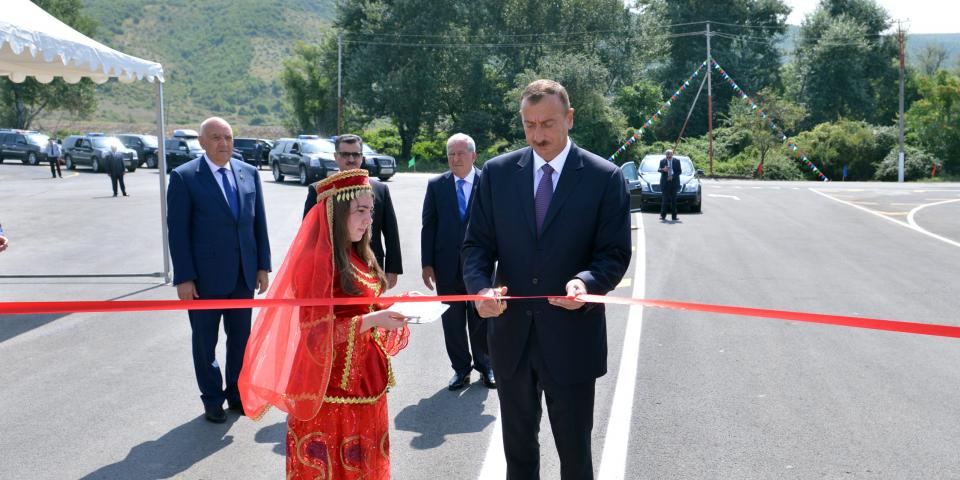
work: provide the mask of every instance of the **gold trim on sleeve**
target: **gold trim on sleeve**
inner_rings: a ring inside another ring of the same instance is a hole
[[[344,367],[340,385],[341,390],[347,390],[349,381],[349,376],[351,368],[353,352],[355,345],[355,339],[358,325],[361,319],[360,316],[351,317],[348,335],[346,351],[344,359]]]

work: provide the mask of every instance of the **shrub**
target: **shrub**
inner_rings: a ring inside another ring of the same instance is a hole
[[[934,163],[939,164],[934,156],[918,148],[909,145],[905,146],[904,175],[904,180],[915,180],[930,177]],[[898,181],[898,165],[899,149],[896,145],[887,155],[880,164],[877,169],[874,177],[876,180],[891,181]]]

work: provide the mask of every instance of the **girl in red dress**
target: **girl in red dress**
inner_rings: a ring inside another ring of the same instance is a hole
[[[251,418],[259,419],[271,405],[288,412],[286,479],[389,479],[389,422],[385,392],[395,384],[389,358],[406,346],[409,333],[403,316],[379,304],[365,304],[336,306],[287,306],[262,308],[249,339],[239,383],[244,409]],[[385,288],[385,278],[369,247],[373,205],[372,193],[364,170],[353,170],[336,174],[317,184],[318,204],[308,213],[267,298],[282,299],[321,299],[335,297],[378,297]]]

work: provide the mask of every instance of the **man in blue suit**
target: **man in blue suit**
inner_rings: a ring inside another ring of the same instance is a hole
[[[463,249],[466,291],[491,297],[477,303],[478,313],[487,320],[490,352],[497,379],[508,479],[539,479],[539,431],[542,399],[544,395],[561,464],[561,479],[593,479],[591,439],[596,378],[606,374],[607,349],[604,306],[564,297],[586,293],[603,295],[615,288],[625,274],[631,255],[629,200],[623,176],[617,166],[575,145],[567,135],[573,124],[573,109],[563,85],[551,80],[537,80],[528,85],[521,96],[520,113],[528,147],[496,157],[485,164],[473,206]],[[497,297],[508,293],[517,296],[558,296],[562,298],[511,301],[509,306]],[[490,281],[496,263],[496,278]]]
[[[469,213],[480,175],[474,167],[476,148],[474,140],[467,135],[458,132],[447,140],[447,157],[450,170],[429,180],[424,200],[422,214],[421,249],[422,277],[426,287],[432,291],[435,283],[438,294],[444,295],[466,294],[463,279],[461,249],[469,218]],[[448,390],[458,390],[469,384],[471,369],[475,369],[480,373],[482,381],[487,388],[496,388],[495,378],[488,357],[486,320],[479,317],[473,306],[463,302],[452,302],[442,317],[445,344],[454,374],[448,384]]]
[[[271,260],[262,189],[258,170],[242,161],[232,158],[233,140],[231,127],[224,119],[213,117],[201,123],[199,141],[206,153],[178,167],[171,172],[167,198],[168,206],[167,220],[170,248],[178,297],[182,300],[205,299],[251,299],[256,289],[261,294],[267,290]],[[192,310],[188,312],[192,330],[192,343],[195,372],[205,410],[205,418],[215,424],[227,421],[222,404],[227,401],[230,409],[243,414],[237,383],[251,326],[251,309],[222,309],[218,310]],[[215,353],[221,317],[226,335],[226,386],[215,357]]]

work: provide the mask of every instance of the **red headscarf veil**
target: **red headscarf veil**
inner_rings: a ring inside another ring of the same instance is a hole
[[[295,306],[262,307],[253,328],[246,347],[243,367],[239,379],[239,390],[246,414],[256,421],[273,405],[303,421],[313,418],[321,407],[328,383],[333,362],[334,315],[332,306],[299,307]],[[350,201],[363,191],[371,192],[366,170],[358,169],[338,173],[317,184],[317,204],[306,216],[267,295],[271,299],[332,298],[335,276],[332,221],[334,202]]]

